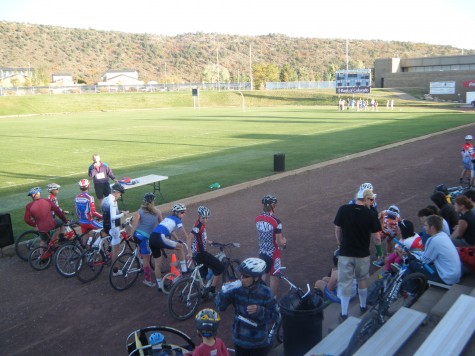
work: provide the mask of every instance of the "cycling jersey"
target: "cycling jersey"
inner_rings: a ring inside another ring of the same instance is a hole
[[[398,228],[398,223],[400,220],[400,216],[398,213],[388,210],[383,210],[379,215],[380,225],[381,223],[382,229],[382,236],[383,238],[388,237],[395,237],[398,233],[399,229]]]
[[[89,224],[94,221],[94,217],[102,219],[102,215],[96,211],[95,205],[94,198],[86,192],[81,192],[75,197],[74,201],[79,224]]]
[[[49,200],[44,198],[40,198],[31,202],[27,205],[25,209],[24,220],[27,224],[33,227],[37,227],[39,232],[48,232],[51,230],[55,229],[56,224],[51,212],[53,212],[65,223],[67,223],[67,219],[58,207]]]
[[[116,200],[114,195],[110,195],[105,197],[102,203],[103,218],[103,222],[104,230],[108,233],[111,228],[120,226],[120,220],[123,216],[123,213],[119,213],[118,204]]]
[[[192,254],[195,254],[201,252],[205,252],[206,250],[207,237],[206,230],[206,225],[204,224],[198,219],[195,223],[195,224],[191,231],[194,236],[194,237],[191,244],[191,248]]]
[[[153,232],[167,236],[171,236],[172,232],[184,226],[181,219],[175,215],[170,215],[165,218],[157,225],[153,231]]]
[[[91,164],[88,170],[88,175],[93,178],[93,180],[94,184],[101,183],[108,183],[109,178],[113,180],[115,180],[116,179],[113,173],[111,168],[106,163],[102,162],[100,162],[100,164],[97,168],[94,164]]]
[[[276,234],[282,233],[282,225],[280,220],[271,214],[266,212],[264,212],[257,216],[255,220],[256,224],[256,228],[258,233],[259,243],[259,253],[267,255],[271,257],[273,256],[275,250],[278,248],[276,240]]]

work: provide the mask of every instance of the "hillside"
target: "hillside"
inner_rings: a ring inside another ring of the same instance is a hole
[[[198,33],[169,36],[150,34],[137,34],[68,28],[7,22],[2,21],[0,25],[0,67],[30,67],[34,69],[41,69],[49,76],[55,72],[70,72],[76,81],[81,80],[91,85],[99,81],[103,72],[109,69],[138,69],[140,79],[146,81],[154,80],[160,83],[199,82],[204,80],[203,74],[207,66],[217,63],[229,72],[231,81],[248,81],[250,64],[249,55],[251,46],[252,63],[273,63],[280,69],[287,64],[298,76],[298,80],[329,80],[328,75],[336,69],[346,68],[346,39],[294,38],[278,34],[271,34],[264,36],[242,36],[218,34]],[[449,46],[441,46],[419,43],[373,40],[352,40],[349,44],[350,68],[372,68],[374,59],[398,56],[402,58],[409,57],[436,56],[460,54],[462,50]],[[474,54],[475,50],[468,50],[464,54]]]

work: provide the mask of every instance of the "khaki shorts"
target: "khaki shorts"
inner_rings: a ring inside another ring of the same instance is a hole
[[[362,258],[354,257],[339,256],[338,263],[338,285],[340,289],[342,296],[347,297],[351,297],[353,290],[353,280],[355,277],[358,282],[366,279],[369,277],[370,261],[370,256]]]

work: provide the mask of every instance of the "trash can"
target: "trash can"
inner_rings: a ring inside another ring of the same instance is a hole
[[[14,244],[14,239],[10,214],[6,213],[0,213],[0,248],[2,248],[6,246]]]
[[[304,301],[300,301],[299,297],[295,294],[289,294],[283,297],[279,303],[282,320],[284,356],[299,356],[303,355],[314,346],[320,342],[322,338],[322,330],[323,312],[325,305],[321,297],[312,292],[306,297]]]
[[[285,154],[283,153],[276,153],[278,154],[274,154],[274,171],[278,172],[282,172],[285,171]]]

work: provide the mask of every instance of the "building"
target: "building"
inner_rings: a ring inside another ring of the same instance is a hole
[[[4,67],[0,67],[0,85],[4,87],[10,87],[27,86],[31,83],[31,79],[34,71],[30,68],[18,68]]]
[[[138,72],[135,70],[130,70],[124,69],[126,70],[108,70],[103,74],[101,80],[103,80],[97,84],[100,85],[121,85],[125,86],[130,85],[143,85],[145,82],[138,80]]]
[[[63,72],[59,72],[57,73],[53,73],[52,76],[52,84],[59,86],[70,86],[74,85],[73,76],[69,73]]]
[[[468,103],[475,99],[475,55],[461,55],[457,56],[426,57],[422,58],[388,58],[375,60],[374,65],[374,87],[379,88],[423,88],[427,93],[436,98],[444,100],[460,101]]]

